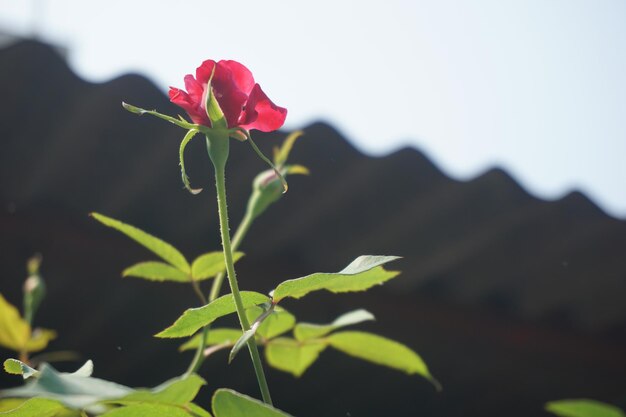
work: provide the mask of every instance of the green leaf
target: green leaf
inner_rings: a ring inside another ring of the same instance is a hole
[[[332,323],[325,325],[316,324],[301,322],[296,325],[294,329],[294,335],[296,339],[300,341],[322,337],[339,328],[375,319],[371,313],[363,309],[359,309],[344,314],[335,319]]]
[[[193,415],[179,407],[169,405],[154,403],[142,403],[138,404],[134,404],[114,409],[101,415],[101,417],[189,417]]]
[[[21,351],[29,340],[31,332],[31,326],[24,320],[23,320],[16,307],[11,304],[0,294],[0,346],[16,351]]]
[[[211,328],[208,332],[206,339],[205,346],[211,346],[223,344],[230,344],[232,345],[241,337],[242,333],[241,329],[223,328]],[[179,347],[179,351],[183,351],[195,349],[200,345],[200,341],[202,337],[202,334],[196,334],[194,337]]]
[[[371,333],[352,331],[333,333],[326,338],[331,346],[347,354],[370,362],[402,371],[408,374],[418,374],[426,378],[438,386],[438,384],[430,374],[426,365],[420,356],[415,352],[406,346],[398,342]]]
[[[48,364],[43,364],[36,378],[31,378],[23,386],[0,391],[0,397],[16,397],[20,398],[43,397],[60,402],[68,408],[77,409],[83,409],[99,402],[121,398],[133,392],[131,388],[108,381],[95,378],[82,376],[82,372],[75,374],[58,372]]]
[[[562,417],[625,417],[626,415],[622,410],[612,405],[589,399],[573,399],[569,400],[565,400],[553,401],[546,404],[545,409],[550,412]]]
[[[45,349],[48,345],[51,340],[55,339],[57,335],[55,331],[47,329],[40,328],[36,328],[31,334],[31,338],[27,342],[23,349],[29,352],[37,352]]]
[[[273,294],[273,298],[275,303],[287,297],[300,298],[311,292],[319,290],[326,290],[335,293],[361,291],[367,290],[373,286],[378,285],[397,276],[400,273],[396,271],[386,271],[381,265],[400,258],[395,256],[360,256],[340,272],[336,273],[316,273],[300,278],[285,281],[278,285]]]
[[[214,252],[210,252],[202,255],[195,259],[192,264],[191,269],[194,280],[198,281],[214,277],[216,275],[225,271],[225,265],[223,252],[219,251]],[[241,252],[233,252],[233,262],[237,262],[244,254]]]
[[[264,319],[255,333],[264,339],[270,339],[280,335],[290,330],[294,327],[296,320],[292,314],[280,307],[275,307],[272,313]],[[245,311],[250,322],[256,321],[258,317],[262,315],[264,311],[261,307],[254,306]]]
[[[235,312],[236,310],[232,294],[227,294],[202,307],[189,309],[184,312],[172,325],[154,336],[161,338],[177,338],[190,336],[203,327],[213,322],[218,318]],[[267,302],[269,298],[262,294],[249,291],[241,291],[241,296],[244,308],[249,307]]]
[[[14,409],[2,412],[2,416],[11,417],[53,417],[65,408],[63,405],[56,401],[43,398],[32,398],[23,402]]]
[[[196,396],[202,386],[206,384],[205,380],[196,374],[192,374],[187,377],[183,377],[175,378],[164,383],[151,390],[138,390],[122,398],[117,402],[127,404],[134,402],[143,402],[158,403],[172,405],[184,405],[190,403]]]
[[[318,357],[320,353],[327,347],[327,343],[322,340],[299,341],[289,338],[275,338],[266,343],[265,352],[266,359],[269,365],[275,368],[292,374],[297,377],[301,376],[313,363]]]
[[[290,417],[290,415],[279,410],[262,402],[232,390],[226,389],[220,389],[215,392],[212,401],[213,412],[215,417]]]
[[[135,227],[98,213],[91,213],[91,216],[103,224],[119,231],[143,246],[167,262],[186,273],[190,273],[190,265],[182,254],[174,247],[170,244],[143,231]]]
[[[5,360],[3,365],[5,372],[15,375],[22,375],[24,379],[26,379],[38,373],[39,372],[26,364],[18,360],[10,358]]]
[[[190,410],[191,414],[195,417],[212,417],[210,413],[194,403],[191,403],[186,407]]]
[[[191,280],[190,275],[166,263],[155,261],[149,261],[147,262],[141,262],[127,268],[122,272],[122,276],[125,277],[131,276],[159,282],[166,281],[182,282],[187,283]]]

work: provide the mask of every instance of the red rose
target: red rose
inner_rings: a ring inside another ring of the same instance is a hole
[[[185,110],[194,123],[210,127],[212,126],[206,111],[207,85],[214,70],[211,82],[213,93],[223,112],[229,128],[240,127],[248,130],[255,129],[266,132],[279,129],[285,121],[287,110],[274,104],[265,94],[258,83],[255,83],[252,73],[244,66],[236,61],[228,60],[223,60],[216,63],[212,60],[206,60],[197,69],[195,78],[190,73],[184,79],[187,92],[170,86],[169,94],[170,100]]]

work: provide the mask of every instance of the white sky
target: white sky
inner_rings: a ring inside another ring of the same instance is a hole
[[[536,196],[553,199],[573,189],[582,189],[608,213],[626,219],[626,3],[622,0],[465,0],[305,1],[269,0],[230,1],[180,0],[175,2],[147,0],[108,0],[104,2],[62,0],[0,0],[0,29],[22,34],[32,33],[34,24],[42,37],[70,47],[70,63],[79,74],[90,81],[105,81],[128,71],[144,73],[165,91],[168,85],[183,87],[182,76],[193,72],[203,59],[235,59],[248,66],[271,99],[289,109],[287,128],[297,128],[320,118],[333,124],[367,153],[381,155],[408,144],[423,150],[448,174],[461,179],[472,178],[495,164],[504,167]]]

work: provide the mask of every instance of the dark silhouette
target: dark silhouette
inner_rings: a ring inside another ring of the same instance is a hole
[[[501,169],[493,169],[465,183],[446,178],[421,152],[407,148],[378,159],[361,155],[333,128],[320,122],[305,128],[306,135],[297,144],[290,160],[310,167],[312,176],[290,178],[290,192],[255,224],[241,249],[248,254],[237,264],[242,288],[268,292],[280,281],[318,271],[337,271],[360,254],[391,254],[405,257],[391,267],[404,271],[400,278],[364,294],[338,295],[315,294],[284,305],[301,319],[323,323],[359,306],[374,313],[378,321],[361,326],[407,344],[421,354],[445,389],[439,394],[425,381],[328,351],[299,379],[271,370],[268,379],[277,406],[298,416],[539,416],[546,400],[585,396],[626,406],[626,222],[607,216],[579,192],[551,202],[532,197]],[[193,186],[206,188],[196,197],[183,190],[178,165],[178,146],[185,132],[160,120],[132,115],[121,108],[122,101],[172,114],[181,113],[154,85],[141,76],[127,75],[97,86],[78,79],[51,47],[36,42],[23,42],[0,50],[0,253],[1,293],[20,306],[26,259],[38,251],[43,254],[42,270],[49,292],[35,321],[60,333],[49,349],[72,349],[95,361],[95,376],[134,386],[152,386],[183,372],[191,356],[175,351],[182,340],[157,340],[151,336],[169,325],[196,298],[188,286],[119,278],[122,269],[153,256],[122,235],[96,223],[86,215],[93,210],[133,224],[180,247],[189,258],[220,247],[212,173],[202,138],[189,145],[186,162]],[[240,220],[254,174],[267,168],[244,142],[233,144],[227,175],[232,224]],[[242,354],[229,366],[223,351],[205,363],[201,374],[209,381],[198,402],[207,403],[214,388],[225,386],[259,397],[249,360]],[[285,137],[285,132],[253,133],[257,143],[267,153]],[[2,375],[1,386],[19,383],[17,379]],[[61,369],[74,369],[77,364],[60,364]],[[3,360],[12,353],[0,350]]]

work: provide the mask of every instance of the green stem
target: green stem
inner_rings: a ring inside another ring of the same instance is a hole
[[[208,325],[203,328],[200,342],[193,359],[186,373],[186,375],[197,372],[203,363],[205,359],[204,351],[206,347],[206,339],[210,329],[210,325]],[[234,235],[231,246],[233,251],[236,251],[249,230],[254,218],[248,210],[242,220]],[[226,276],[225,272],[221,272],[214,277],[208,301],[209,303],[215,300],[220,294],[223,282]]]
[[[221,136],[213,137],[207,136],[208,150],[215,169],[218,210],[220,225],[220,230],[224,255],[228,280],[235,304],[239,320],[243,331],[247,331],[250,327],[245,311],[239,290],[234,266],[233,255],[229,231],[229,225],[227,207],[225,177],[225,169],[229,148],[229,138]],[[272,402],[256,342],[252,337],[247,343],[253,365],[264,402],[271,405]]]

